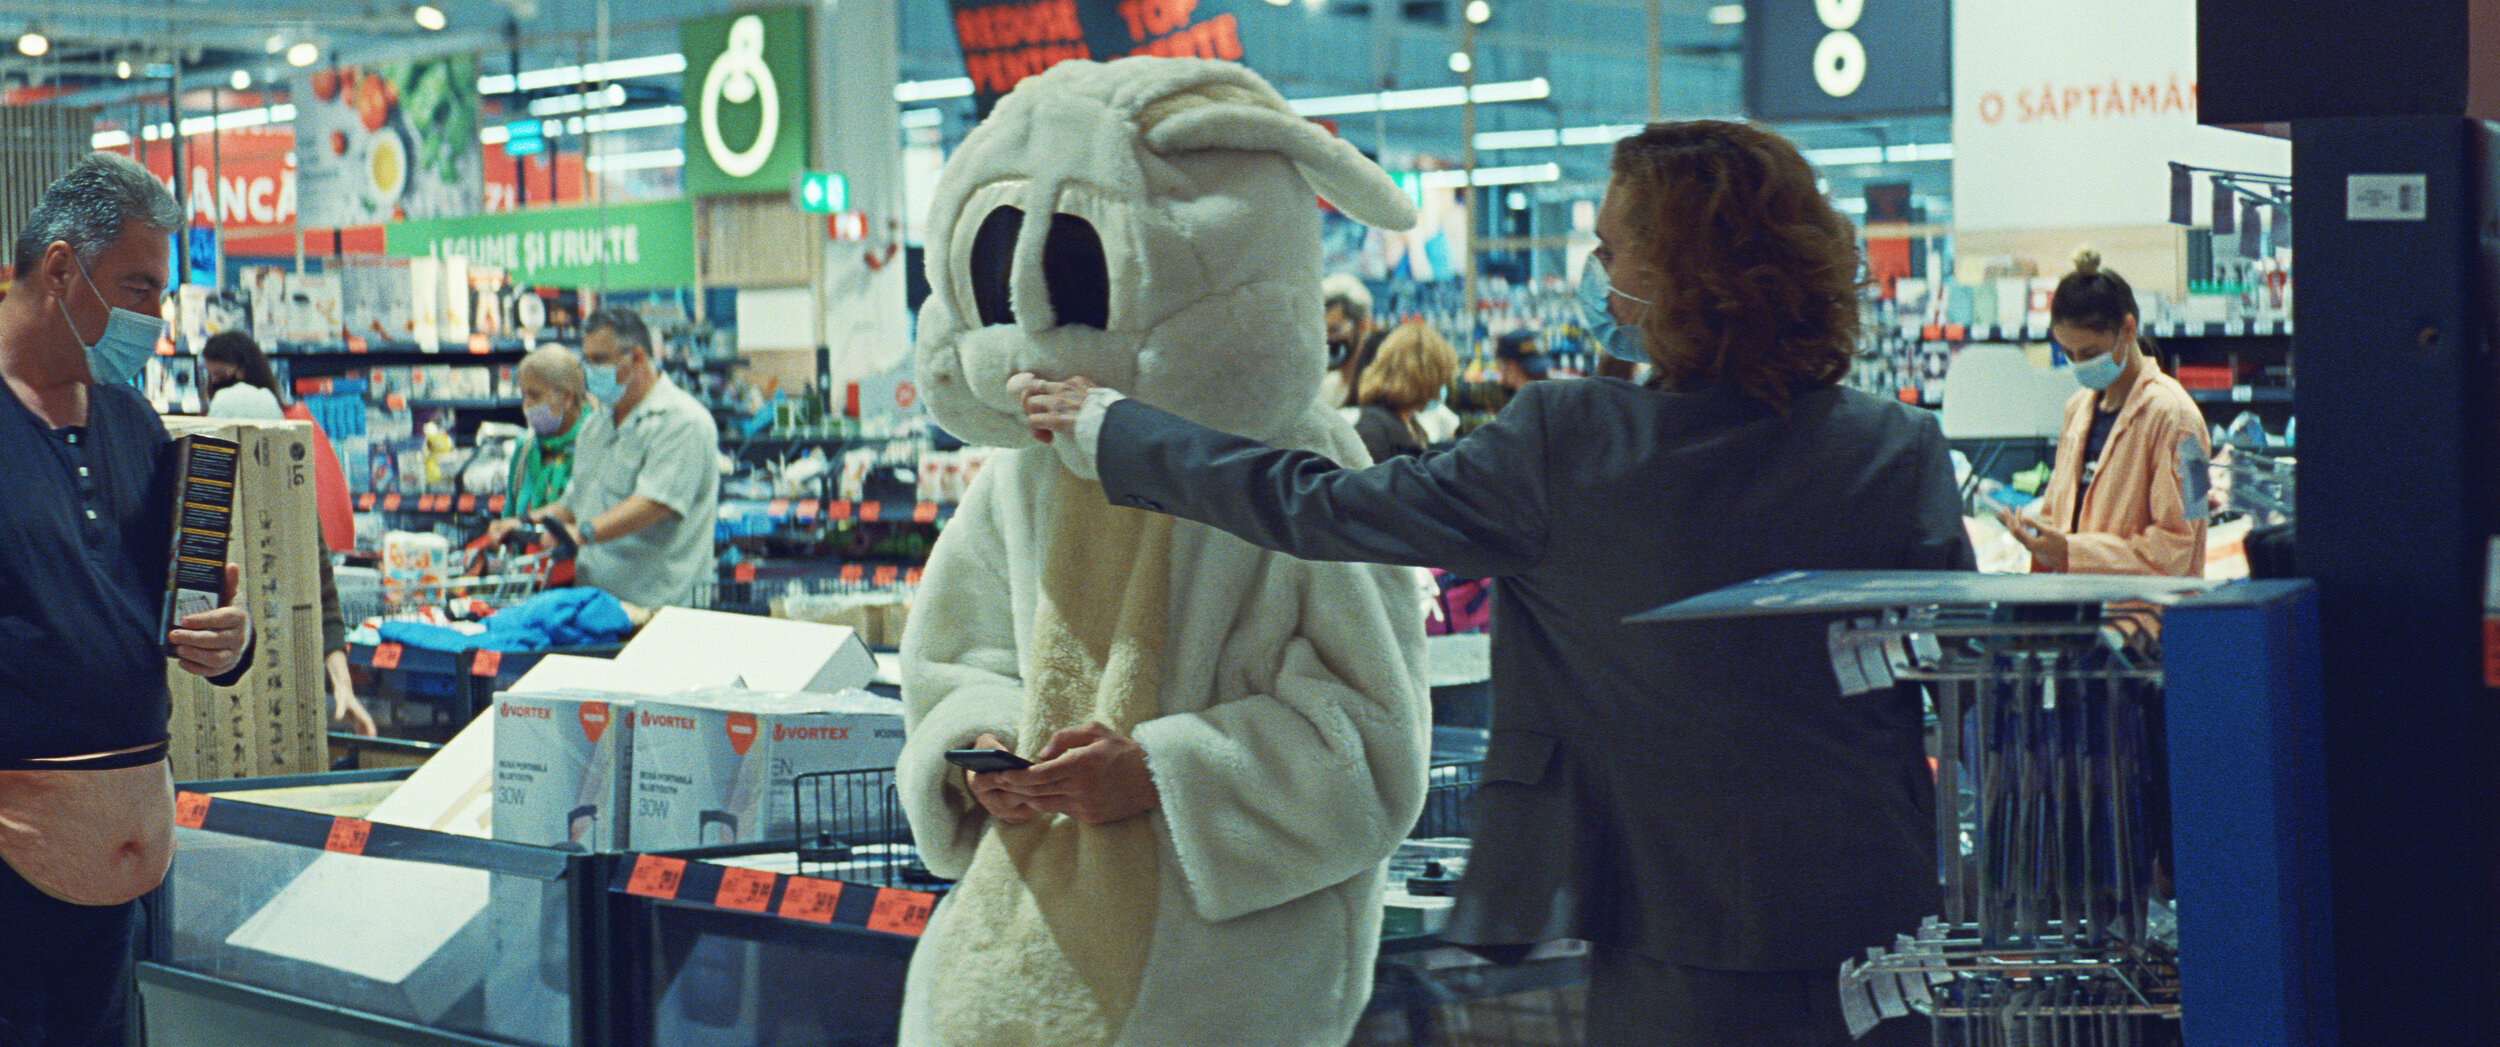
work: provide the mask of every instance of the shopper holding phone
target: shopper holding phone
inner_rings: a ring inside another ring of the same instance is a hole
[[[2060,280],[2051,304],[2051,335],[2072,361],[2072,372],[2083,388],[2068,401],[2051,477],[2036,514],[1999,510],[1999,517],[2032,555],[2034,571],[2200,577],[2203,573],[2206,526],[2202,505],[2188,505],[2181,462],[2203,463],[2210,455],[2210,439],[2200,410],[2182,386],[2155,364],[2148,340],[2141,336],[2135,293],[2119,273],[2104,267],[2098,253],[2086,247],[2076,254],[2074,270]]]
[[[1850,1043],[1831,978],[1840,960],[1912,930],[1938,908],[1932,788],[1914,694],[1839,695],[1819,618],[1666,625],[1625,625],[1627,615],[1779,570],[1972,567],[1943,435],[1932,415],[1837,386],[1855,355],[1860,261],[1852,228],[1817,189],[1815,173],[1789,141],[1745,124],[1697,121],[1655,124],[1617,144],[1590,273],[1593,333],[1639,346],[1658,374],[1647,387],[1610,379],[1534,383],[1452,449],[1356,469],[1208,430],[1075,376],[1017,377],[1029,425],[1100,475],[1110,501],[1209,523],[1253,543],[1306,558],[1430,566],[1496,579],[1492,726],[1467,877],[1445,938],[1502,954],[1558,937],[1593,943],[1590,1044],[1725,1047]],[[1924,1027],[1892,1021],[1858,1043],[1926,1043]]]

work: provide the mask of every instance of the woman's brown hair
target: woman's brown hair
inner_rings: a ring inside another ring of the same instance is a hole
[[[1766,131],[1731,121],[1658,122],[1617,143],[1609,192],[1626,194],[1623,213],[1634,242],[1618,245],[1612,267],[1619,273],[1640,266],[1656,272],[1659,291],[1640,321],[1646,351],[1670,389],[1716,378],[1777,407],[1798,391],[1835,384],[1847,374],[1856,355],[1860,324],[1860,254],[1854,229],[1817,187],[1816,174],[1792,143]]]
[[[1454,349],[1440,334],[1418,321],[1407,321],[1390,330],[1381,341],[1376,355],[1360,373],[1356,400],[1358,405],[1380,404],[1400,413],[1412,412],[1428,404],[1454,377],[1457,365]]]

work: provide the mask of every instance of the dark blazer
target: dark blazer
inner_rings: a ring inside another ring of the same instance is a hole
[[[1623,625],[1626,615],[1783,569],[1972,569],[1945,441],[1932,414],[1850,390],[1822,389],[1799,394],[1784,413],[1723,387],[1671,393],[1606,379],[1535,382],[1453,448],[1358,470],[1210,431],[1130,399],[1112,405],[1099,432],[1098,470],[1113,502],[1176,514],[1303,558],[1427,565],[1497,579],[1492,638],[1492,727],[1467,878],[1445,938],[1490,946],[1575,936],[1668,962],[1733,971],[1825,968],[1938,912],[1934,802],[1915,694],[1841,697],[1830,665],[1824,617],[1680,625]]]

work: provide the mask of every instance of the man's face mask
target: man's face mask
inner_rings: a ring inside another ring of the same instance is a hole
[[[72,318],[63,299],[63,316],[85,351],[92,381],[100,385],[127,384],[142,371],[168,327],[167,321],[114,305],[96,343],[88,344]],[[106,300],[74,250],[72,256],[84,279],[100,301]]]
[[[1602,263],[1594,255],[1585,262],[1577,294],[1583,313],[1583,325],[1593,341],[1611,357],[1629,363],[1650,363],[1642,346],[1640,330],[1636,327],[1624,327],[1615,320],[1609,301],[1610,292],[1647,307],[1649,302],[1614,289]]]

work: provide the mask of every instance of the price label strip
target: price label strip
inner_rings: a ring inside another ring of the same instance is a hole
[[[331,852],[352,855],[362,855],[372,832],[372,823],[363,819],[344,816],[334,818],[323,848]]]
[[[761,913],[768,911],[778,876],[770,871],[739,867],[726,867],[722,872],[720,885],[714,896],[714,904],[720,907]]]
[[[181,827],[193,829],[202,829],[212,799],[208,795],[189,791],[177,792],[175,803],[175,824]]]
[[[865,925],[871,930],[917,938],[923,933],[933,910],[936,899],[932,894],[891,888],[879,888],[872,911]]]
[[[831,923],[844,886],[839,882],[796,876],[787,877],[781,904],[777,912],[781,917],[818,923]]]
[[[685,877],[686,860],[650,855],[639,855],[625,889],[627,893],[653,898],[674,899],[678,888]]]

